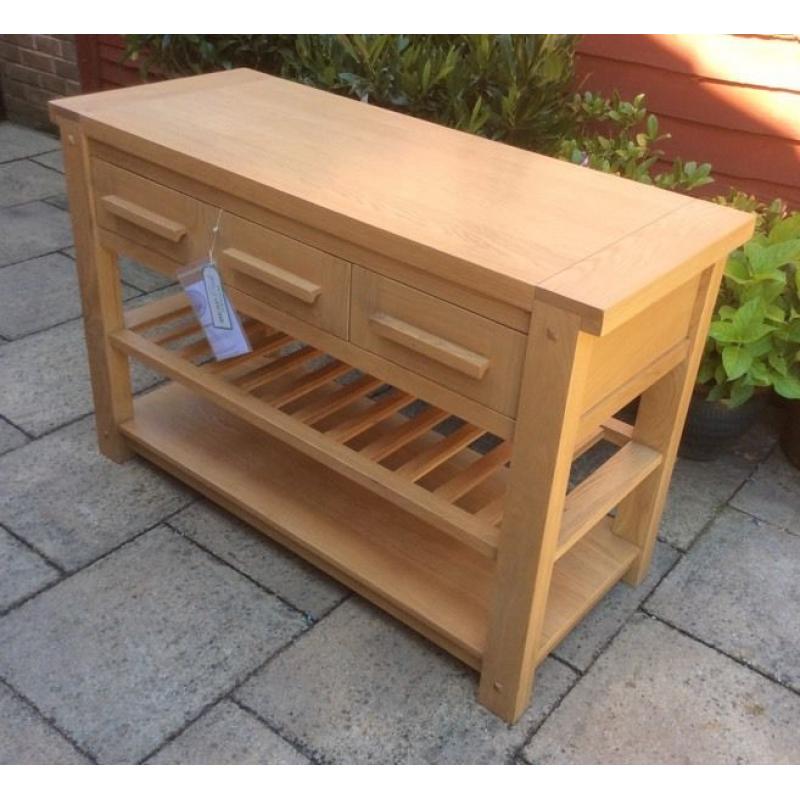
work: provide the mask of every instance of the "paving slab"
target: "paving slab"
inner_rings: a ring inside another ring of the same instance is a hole
[[[45,198],[44,202],[64,211],[69,213],[69,201],[66,193],[60,193],[55,195]]]
[[[309,764],[308,759],[254,716],[228,700],[224,700],[206,712],[175,739],[170,742],[153,757],[147,760],[147,764],[195,765],[244,765]]]
[[[63,152],[61,148],[60,148],[51,152],[36,156],[31,159],[39,164],[61,173],[65,173]]]
[[[800,538],[735,510],[726,510],[660,586],[646,605],[648,611],[735,657],[748,663],[800,692]]]
[[[73,240],[69,215],[62,210],[42,201],[36,201],[8,208],[0,208],[0,267],[58,250],[70,246]]]
[[[2,576],[0,580],[0,614],[14,604],[56,580],[59,576],[58,572],[35,552],[15,538],[0,526],[0,564],[2,568]]]
[[[25,702],[17,697],[5,686],[0,683],[0,765],[24,765],[83,764],[90,763],[87,758]]]
[[[145,293],[149,293],[176,284],[174,280],[142,265],[126,256],[120,256],[119,261],[120,272],[123,282]]]
[[[86,418],[0,458],[0,522],[63,568],[71,571],[84,565],[184,507],[193,496],[190,490],[138,458],[133,458],[123,464],[114,464],[97,451],[93,418]]]
[[[640,615],[632,620],[532,737],[523,754],[529,762],[537,764],[714,764],[797,763],[800,757],[800,696],[660,622]]]
[[[12,425],[5,421],[0,419],[0,455],[1,455],[25,444],[29,439],[27,436]]]
[[[319,618],[336,605],[349,591],[265,536],[214,505],[204,500],[194,504],[171,519],[170,525],[250,577],[261,585],[312,617]]]
[[[19,338],[80,316],[82,312],[75,262],[59,252],[0,268],[0,335],[11,340]],[[124,300],[140,295],[138,290],[124,285],[122,292]]]
[[[103,763],[124,763],[140,761],[305,628],[302,616],[163,525],[27,602],[0,619],[0,674],[72,739]]]
[[[637,587],[632,587],[622,582],[616,585],[572,632],[567,637],[555,651],[557,655],[582,672],[586,671],[607,644],[614,637],[663,577],[674,565],[680,556],[679,552],[662,542],[656,542],[651,568],[645,580]]]
[[[55,137],[23,126],[8,122],[0,122],[0,163],[29,157],[60,149],[60,141]]]
[[[754,516],[800,535],[800,471],[789,463],[781,450],[777,448],[767,460],[757,468],[750,478],[731,500],[731,505]]]
[[[575,673],[561,663],[549,658],[539,671],[534,702],[516,726],[508,726],[476,702],[477,676],[466,667],[359,598],[350,598],[258,672],[236,692],[236,697],[284,736],[323,761],[339,763],[507,763],[532,730],[574,683]]]
[[[0,414],[31,435],[39,436],[91,412],[93,403],[82,320],[77,319],[7,344],[0,348],[0,384],[3,388],[0,398]],[[132,371],[134,391],[138,392],[156,384],[159,380],[155,374],[141,366],[138,362],[133,362]]]
[[[659,532],[659,538],[680,550],[687,550],[696,538],[753,471],[756,465],[750,460],[731,452],[714,461],[702,462],[677,459]]]
[[[59,173],[31,160],[21,160],[0,165],[0,207],[12,206],[46,198],[64,191],[64,177]]]

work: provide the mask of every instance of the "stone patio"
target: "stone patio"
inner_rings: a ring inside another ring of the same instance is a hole
[[[800,761],[800,475],[781,456],[773,423],[762,422],[726,458],[706,464],[679,461],[651,573],[640,587],[617,586],[542,666],[532,704],[519,723],[508,727],[476,703],[476,675],[337,584],[140,460],[117,466],[97,455],[58,140],[4,122],[0,125],[0,763],[779,763]],[[129,261],[122,265],[126,302],[134,304],[150,293],[169,291],[164,280]],[[136,391],[153,386],[154,375],[136,369]]]

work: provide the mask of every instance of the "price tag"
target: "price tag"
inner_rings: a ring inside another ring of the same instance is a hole
[[[247,337],[225,291],[218,269],[213,262],[208,262],[198,268],[192,269],[188,281],[181,276],[181,282],[194,310],[196,316],[203,329],[216,360],[220,361],[250,352],[251,347]]]

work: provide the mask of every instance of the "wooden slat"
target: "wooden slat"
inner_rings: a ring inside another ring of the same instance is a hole
[[[472,443],[486,432],[481,429],[466,422],[453,433],[443,439],[432,447],[418,454],[405,463],[395,471],[396,475],[416,482]]]
[[[502,522],[505,505],[505,492],[496,497],[476,512],[475,516],[482,521],[493,526],[497,526]]]
[[[176,357],[168,351],[153,344],[144,337],[128,330],[122,330],[109,337],[115,349],[137,358],[147,366],[176,381],[276,438],[374,492],[485,555],[495,558],[497,546],[497,533],[472,515],[452,505],[444,503],[426,490],[329,439],[325,434],[272,407],[228,382]]]
[[[126,310],[124,316],[126,327],[137,332],[162,324],[191,313],[192,309],[187,296],[181,291],[160,299],[152,301],[138,307]]]
[[[173,351],[174,355],[182,359],[189,360],[197,357],[211,354],[212,351],[206,338],[202,338],[177,350]]]
[[[512,448],[511,442],[505,441],[496,446],[461,472],[435,490],[434,494],[449,502],[454,502],[463,496],[473,488],[505,465],[510,460]]]
[[[661,454],[650,448],[635,442],[630,442],[597,469],[567,495],[555,556],[558,560],[584,535],[591,529],[652,472],[658,467],[662,459]]]
[[[323,355],[320,351],[310,346],[305,346],[295,352],[285,355],[259,369],[253,371],[240,378],[236,378],[232,383],[247,391],[252,391],[271,382],[304,364],[314,358]]]
[[[268,402],[276,408],[281,408],[288,404],[309,394],[318,388],[342,376],[352,369],[349,365],[339,361],[334,361],[314,372],[301,376],[288,387],[275,396],[269,397]]]
[[[601,425],[585,434],[575,447],[573,456],[574,460],[578,458],[598,443],[604,440],[621,447],[628,443],[632,438],[633,426],[612,417]]]
[[[179,357],[185,359],[192,359],[201,356],[210,355],[212,351],[205,336],[203,336],[200,340],[185,346],[173,352]],[[262,327],[256,320],[246,320],[242,326],[246,334],[250,337]],[[226,359],[222,361],[212,363],[219,364],[223,364],[237,359]]]
[[[601,425],[604,434],[604,438],[611,443],[621,447],[625,445],[633,439],[633,433],[634,429],[632,425],[625,422],[614,417],[611,417]]]
[[[380,380],[368,375],[363,375],[351,383],[346,385],[329,395],[315,399],[296,411],[290,412],[293,417],[297,420],[311,425],[340,410],[362,397],[379,388],[383,384]]]
[[[230,288],[229,293],[236,308],[281,330],[289,332],[300,340],[314,344],[330,356],[345,361],[362,372],[380,377],[382,381],[390,385],[398,386],[437,407],[447,409],[452,414],[480,426],[504,439],[513,439],[515,421],[463,395],[458,394],[447,386],[424,377],[420,374],[358,347],[264,303],[258,302],[243,292]]]
[[[344,420],[333,427],[325,431],[325,435],[340,443],[346,443],[380,422],[392,416],[415,400],[412,396],[403,392],[393,391],[393,392],[376,400],[372,406]]]
[[[172,342],[195,334],[201,330],[200,324],[193,318],[168,331],[156,336],[151,339],[154,343],[162,346]]]
[[[280,332],[275,332],[267,336],[266,340],[258,345],[250,352],[234,358],[219,362],[205,366],[205,370],[214,374],[221,373],[239,367],[252,361],[258,358],[266,356],[279,349],[290,344],[294,341],[293,337]]]
[[[427,432],[450,416],[447,412],[435,407],[429,407],[397,427],[388,431],[359,450],[359,454],[377,462],[381,461]]]

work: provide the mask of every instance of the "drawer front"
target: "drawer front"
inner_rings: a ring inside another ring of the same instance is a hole
[[[526,339],[523,334],[442,300],[354,265],[350,335],[354,344],[414,371],[510,417],[515,417]]]
[[[98,225],[182,264],[188,264],[207,258],[213,229],[218,217],[218,210],[196,199],[98,159],[93,159],[92,167],[95,190],[95,207]]]
[[[225,283],[263,302],[342,338],[347,338],[350,291],[350,264],[344,260],[226,212],[223,218],[216,255]]]

